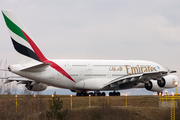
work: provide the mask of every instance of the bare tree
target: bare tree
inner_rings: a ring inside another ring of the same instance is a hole
[[[7,78],[10,73],[9,71],[6,71],[7,67],[7,59],[4,63],[4,69],[0,71],[0,78],[4,78],[0,80],[0,94],[16,94],[17,92],[17,87],[15,82],[7,83],[5,83],[5,78]],[[1,59],[0,62],[0,68],[2,68],[3,61]]]

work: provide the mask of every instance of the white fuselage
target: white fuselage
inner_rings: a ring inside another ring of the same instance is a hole
[[[26,29],[17,16],[13,11],[3,10],[2,13],[8,29],[10,36],[11,40],[16,51],[19,59],[19,64],[14,65],[10,65],[8,69],[12,72],[26,78],[31,79],[24,81],[17,79],[16,81],[23,84],[27,84],[25,86],[28,90],[37,91],[45,90],[47,87],[47,85],[55,86],[56,87],[69,89],[73,91],[78,92],[77,96],[80,95],[85,95],[86,97],[87,92],[92,90],[97,92],[103,90],[114,90],[113,96],[116,94],[115,90],[127,89],[136,87],[145,87],[147,90],[161,92],[165,88],[172,88],[178,85],[178,77],[175,75],[169,75],[170,73],[174,73],[175,71],[166,70],[160,65],[156,63],[148,61],[138,60],[50,60],[46,58],[34,42],[28,31]],[[9,80],[10,82],[13,80]],[[103,92],[103,96],[105,95]]]
[[[57,87],[70,89],[73,90],[108,90],[107,88],[103,89],[109,82],[119,77],[132,74],[161,71],[165,70],[162,66],[156,63],[148,61],[140,60],[50,60],[57,64],[71,76],[75,82],[74,82],[54,69],[50,66],[45,69],[45,71],[37,72],[30,72],[20,71],[21,68],[27,65],[24,64],[23,66],[21,64],[15,65],[11,65],[11,71],[21,76],[34,80],[34,81]],[[110,87],[109,90],[111,89]]]

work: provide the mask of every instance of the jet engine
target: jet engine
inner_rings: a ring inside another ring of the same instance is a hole
[[[173,88],[177,86],[179,82],[178,79],[179,78],[175,75],[168,75],[164,77],[160,80],[157,80],[157,83],[159,87],[168,88]]]
[[[33,83],[29,82],[28,83],[27,82],[25,86],[28,90],[33,91],[42,91],[46,89],[47,87],[47,85],[42,83],[32,82]]]
[[[147,83],[145,83],[145,88],[150,91],[156,92],[160,92],[164,90],[164,88],[160,88],[158,85],[156,80],[151,80]]]

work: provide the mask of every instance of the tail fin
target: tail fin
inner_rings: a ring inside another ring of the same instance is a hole
[[[34,71],[35,69],[36,68],[40,66],[41,69],[38,69],[38,71],[40,71],[50,65],[53,68],[63,75],[65,76],[72,81],[75,82],[68,73],[64,70],[58,65],[54,62],[47,59],[46,58],[39,49],[36,45],[32,40],[28,32],[23,25],[16,15],[13,11],[9,11],[3,10],[2,13],[9,31],[11,39],[13,43],[14,47],[18,54],[20,64],[22,63],[26,63],[36,61],[42,62],[47,64],[38,64],[35,66],[28,66],[27,68],[23,68],[22,70],[27,71]],[[37,72],[37,69],[36,70]]]
[[[12,11],[10,11],[2,10],[2,13],[7,26],[10,34],[11,39],[13,43],[14,47],[17,52],[19,60],[19,63],[25,63],[33,61],[36,61],[43,62],[47,60],[46,58],[39,49],[36,45],[32,40],[29,33],[28,32],[19,19],[16,14]]]

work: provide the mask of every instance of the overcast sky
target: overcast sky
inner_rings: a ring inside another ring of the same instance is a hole
[[[56,59],[113,59],[118,60],[125,59],[147,60],[156,62],[173,70],[178,70],[178,77],[180,78],[180,0],[151,0],[147,1],[143,0],[73,0],[35,0],[37,1],[29,0],[0,0],[0,9],[7,10],[12,10],[17,14],[33,38],[33,39],[47,58]],[[7,59],[9,64],[18,63],[15,52],[10,39],[9,34],[2,15],[1,13],[0,18],[0,55],[3,60]]]

